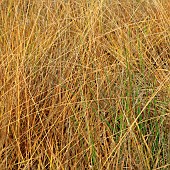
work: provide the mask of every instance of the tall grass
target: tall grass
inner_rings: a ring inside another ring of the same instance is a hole
[[[92,0],[61,0],[57,1],[47,0],[2,0],[0,6],[0,169],[11,170],[41,170],[46,169],[50,170],[89,169],[97,170],[102,169],[114,170],[126,169],[139,170],[166,169],[170,168],[170,85],[170,14],[169,10],[170,4],[169,0],[134,0],[130,1]]]

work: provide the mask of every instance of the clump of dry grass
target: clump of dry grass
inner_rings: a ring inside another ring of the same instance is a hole
[[[138,0],[128,1],[112,1],[108,0],[98,1],[77,0],[57,1],[46,0],[22,1],[9,1],[1,1],[0,10],[0,111],[0,169],[21,169],[25,170],[42,169],[136,169],[169,169],[169,162],[168,158],[170,154],[169,137],[169,123],[168,119],[170,111],[168,106],[170,97],[168,91],[170,72],[170,32],[169,1],[164,0],[142,1]]]

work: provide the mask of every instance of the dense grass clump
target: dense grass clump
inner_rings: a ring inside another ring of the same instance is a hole
[[[170,0],[134,0],[130,1],[94,0],[19,0],[2,0],[0,4],[0,169],[9,170],[72,170],[76,169],[83,170],[87,169],[100,170],[121,170],[126,169],[137,170],[170,169],[170,61]]]

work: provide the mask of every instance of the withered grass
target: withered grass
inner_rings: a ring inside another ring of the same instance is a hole
[[[0,4],[0,169],[11,170],[83,170],[87,169],[100,170],[121,170],[125,169],[138,170],[154,170],[159,169],[166,170],[170,169],[170,49],[170,2],[166,0],[134,0],[130,1],[92,0],[61,0],[57,1],[47,0],[2,0]]]

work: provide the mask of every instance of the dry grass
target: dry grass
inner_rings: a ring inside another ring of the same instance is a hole
[[[126,169],[137,170],[170,169],[170,163],[170,122],[169,118],[170,110],[169,104],[170,96],[170,11],[170,2],[166,0],[134,0],[130,1],[92,0],[61,0],[57,1],[47,0],[2,0],[0,6],[0,169],[11,170],[67,170],[71,169],[116,170]]]

